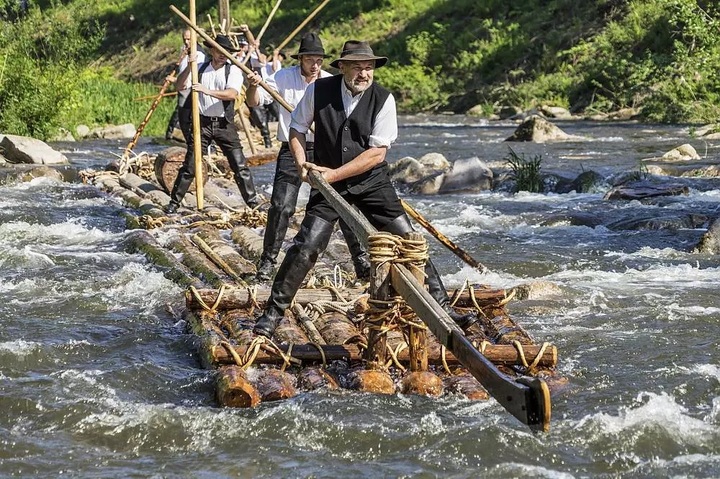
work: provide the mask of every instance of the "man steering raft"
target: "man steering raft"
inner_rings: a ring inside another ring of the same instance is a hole
[[[385,158],[388,149],[397,137],[398,128],[395,101],[393,95],[373,81],[374,70],[386,64],[387,57],[375,56],[367,41],[346,41],[340,58],[330,64],[342,73],[328,78],[321,78],[310,84],[291,117],[289,147],[304,180],[309,169],[316,169],[348,203],[357,207],[377,229],[403,236],[412,231],[412,226],[389,179]],[[340,216],[319,191],[312,188],[302,224],[275,277],[266,307],[252,331],[270,339],[308,273],[327,246],[336,221]],[[425,270],[429,292],[458,325],[465,328],[477,320],[475,314],[459,315],[450,307],[448,295],[432,262],[428,260]],[[306,135],[314,120],[315,126],[314,163],[308,162],[306,154]]]
[[[262,280],[271,279],[290,219],[295,212],[299,192],[302,182],[288,144],[291,113],[283,108],[279,113],[279,120],[277,136],[282,145],[277,158],[271,201],[263,244],[263,250],[258,267],[257,277]],[[330,73],[322,70],[322,63],[327,56],[320,38],[314,33],[308,33],[302,37],[297,55],[290,56],[298,60],[299,65],[281,69],[268,78],[266,82],[269,87],[275,90],[293,107],[299,103],[308,87],[319,78],[331,77]],[[370,275],[370,264],[368,255],[350,228],[340,219],[340,227],[350,250],[357,278],[366,281]],[[247,104],[252,107],[262,103],[268,105],[273,101],[273,97],[262,89],[256,88],[261,79],[259,74],[248,75]],[[313,132],[307,131],[305,145],[308,161],[312,161],[314,140]]]
[[[217,49],[205,42],[203,45],[209,49],[211,59],[198,66],[199,82],[191,85],[192,90],[199,93],[199,103],[202,151],[206,151],[210,142],[214,140],[228,160],[236,183],[245,202],[249,207],[254,208],[260,203],[260,198],[255,189],[252,175],[246,164],[237,130],[233,121],[235,100],[242,88],[243,78],[241,70],[229,62],[228,58]],[[171,200],[164,210],[168,213],[176,212],[195,177],[194,144],[193,132],[191,130],[187,140],[187,152],[182,166],[179,171],[170,196]],[[189,88],[191,65],[197,59],[191,55],[188,58],[188,66],[179,75],[176,82],[177,91]],[[227,36],[218,35],[214,41],[230,53],[238,51]]]

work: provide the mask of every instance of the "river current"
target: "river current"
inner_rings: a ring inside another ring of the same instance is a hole
[[[690,195],[650,202],[602,200],[609,186],[598,186],[591,193],[545,194],[490,192],[436,196],[404,196],[441,231],[491,269],[484,275],[464,264],[431,239],[431,253],[447,286],[459,286],[466,280],[501,288],[538,280],[557,284],[559,295],[511,302],[509,312],[538,341],[549,341],[559,346],[559,372],[569,384],[553,394],[553,415],[550,432],[533,434],[493,401],[475,402],[447,396],[440,399],[319,391],[249,410],[217,408],[211,371],[200,368],[192,340],[179,316],[184,291],[166,278],[142,256],[125,252],[124,206],[93,187],[43,178],[0,186],[0,477],[56,477],[249,478],[253,477],[376,478],[599,478],[720,477],[720,258],[690,252],[705,230],[701,227],[625,230],[604,226],[611,219],[697,215],[715,217],[720,211],[720,180],[684,179]],[[589,168],[606,176],[639,168],[639,159],[659,156],[682,143],[691,143],[702,157],[720,160],[720,147],[691,138],[689,127],[612,123],[566,122],[560,128],[587,139],[553,144],[511,144],[518,154],[543,155],[544,169],[572,177]],[[390,160],[440,151],[450,160],[477,156],[489,162],[504,161],[515,123],[488,123],[460,116],[402,117],[399,142],[390,150]],[[78,168],[101,168],[122,151],[122,143],[99,141],[58,145]],[[604,219],[601,226],[578,226],[546,218],[579,213]],[[266,191],[270,188],[274,164],[255,169],[256,180]],[[139,147],[153,153],[164,147],[147,141]]]

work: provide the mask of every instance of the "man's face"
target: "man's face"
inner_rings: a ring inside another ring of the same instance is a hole
[[[185,48],[189,48],[190,46],[191,38],[191,34],[190,30],[185,30],[183,33],[183,42],[185,46]]]
[[[368,60],[364,61],[339,61],[339,68],[343,75],[346,84],[349,90],[355,95],[361,93],[369,88],[373,81],[375,62],[374,60]]]
[[[299,57],[301,69],[301,72],[304,77],[314,77],[318,76],[321,69],[324,58],[319,55],[300,55]]]
[[[212,48],[211,50],[211,54],[213,59],[213,63],[219,64],[223,64],[227,62],[228,58],[216,48]]]

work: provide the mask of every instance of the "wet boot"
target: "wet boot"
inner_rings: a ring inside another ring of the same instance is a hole
[[[270,296],[267,301],[265,310],[258,320],[253,330],[255,334],[271,338],[280,321],[308,273],[327,246],[334,228],[334,224],[316,216],[306,216],[296,237],[293,245],[289,250],[275,277],[272,287]]]
[[[255,189],[252,175],[245,163],[245,158],[241,149],[236,149],[231,152],[233,158],[229,159],[232,166],[233,160],[237,166],[237,170],[234,173],[234,179],[245,202],[250,208],[254,208],[258,206],[261,199]]]
[[[176,212],[193,181],[194,177],[189,175],[182,167],[179,172],[170,195],[171,200],[165,208],[165,212],[171,214]]]
[[[340,220],[339,225],[346,242],[351,255],[357,280],[365,282],[370,280],[371,266],[369,255],[367,251],[359,241],[357,237],[350,227],[342,220]]]
[[[432,261],[428,259],[425,266],[426,282],[429,293],[450,317],[459,326],[464,329],[470,326],[478,321],[477,315],[473,313],[463,315],[456,312],[450,304],[449,296]],[[405,237],[410,232],[414,230],[407,215],[401,215],[383,228],[383,230],[399,236]]]
[[[261,280],[267,281],[271,278],[276,265],[276,261],[284,240],[285,235],[287,231],[290,219],[295,212],[299,190],[298,186],[285,182],[279,182],[274,185],[271,201],[271,205],[268,211],[267,223],[263,240],[263,250],[258,267],[256,277]]]
[[[261,127],[261,132],[263,139],[264,147],[268,149],[272,148],[273,145],[268,125],[267,123],[264,123],[262,129]]]

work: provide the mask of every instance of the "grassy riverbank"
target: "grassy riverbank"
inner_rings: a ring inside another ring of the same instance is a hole
[[[675,122],[715,122],[720,110],[720,14],[716,2],[685,0],[600,0],[579,3],[575,0],[519,1],[483,0],[331,0],[308,28],[321,32],[328,51],[335,57],[347,37],[370,39],[378,53],[391,57],[389,67],[378,70],[378,79],[393,90],[403,111],[466,111],[472,108],[488,115],[505,105],[525,109],[544,104],[564,106],[576,113],[593,114],[634,107],[646,121]],[[0,0],[9,21],[0,25],[0,131],[46,136],[60,125],[72,130],[76,124],[139,123],[150,103],[132,101],[155,90],[176,62],[181,25],[163,0],[68,1],[38,0],[24,16],[12,11],[15,1]],[[262,40],[267,48],[278,44],[320,3],[303,0],[285,0]],[[274,4],[273,0],[231,0],[232,16],[258,33]],[[166,99],[146,132],[151,135],[162,135],[173,101]],[[198,0],[198,17],[208,28],[207,15],[217,18],[217,1]],[[285,48],[289,53],[297,50],[297,38]]]

